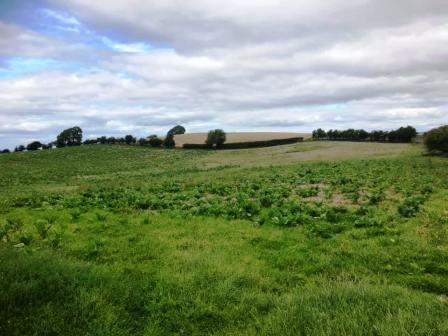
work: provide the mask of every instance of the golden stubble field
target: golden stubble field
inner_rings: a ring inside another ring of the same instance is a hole
[[[244,142],[253,141],[271,140],[298,137],[302,137],[306,140],[311,138],[311,134],[309,133],[278,132],[226,132],[226,136],[227,138],[226,143]],[[175,137],[176,147],[182,147],[185,143],[194,144],[201,144],[205,142],[208,133],[186,133],[188,134],[176,135]]]

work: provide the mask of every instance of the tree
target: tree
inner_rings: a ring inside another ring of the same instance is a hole
[[[115,144],[117,141],[115,137],[110,137],[108,138],[107,139],[107,143],[110,144]]]
[[[426,147],[429,151],[439,151],[444,153],[448,153],[448,125],[433,129],[426,133],[424,137],[424,143]]]
[[[172,134],[167,134],[163,142],[163,146],[166,148],[174,148],[175,146],[174,135]]]
[[[407,142],[405,143],[411,142],[413,138],[417,135],[417,132],[415,128],[411,126],[406,126],[408,127],[400,127],[397,131],[396,129],[397,140],[401,142]]]
[[[373,141],[384,141],[385,139],[385,132],[381,131],[382,130],[378,131],[375,130],[370,133],[370,140]]]
[[[363,129],[359,129],[361,130],[358,130],[358,140],[365,140],[369,137],[369,133]]]
[[[216,129],[214,130],[210,130],[207,136],[207,138],[205,142],[207,146],[211,148],[214,147],[219,148],[225,143],[226,139],[226,133],[221,129]]]
[[[98,143],[98,139],[87,139],[82,143],[85,145],[89,145],[96,144]]]
[[[148,140],[144,138],[140,138],[138,141],[138,143],[140,146],[144,146],[149,144],[149,141]]]
[[[38,141],[34,141],[27,145],[26,149],[29,151],[33,151],[38,150],[42,147],[42,144]]]
[[[126,135],[124,139],[124,142],[129,145],[134,143],[136,142],[136,138],[131,135]]]
[[[322,139],[327,137],[327,135],[325,131],[323,129],[319,128],[319,129],[313,131],[312,134],[312,138],[315,139]]]
[[[25,150],[26,149],[25,146],[21,145],[17,147],[15,147],[14,151],[17,152],[21,152]]]
[[[167,135],[174,135],[172,136],[179,134],[185,134],[186,130],[185,127],[181,126],[182,125],[177,125],[168,131]]]
[[[77,127],[70,128],[63,131],[57,136],[56,145],[59,148],[67,146],[77,146],[82,144],[82,130],[81,128],[76,126]]]
[[[151,147],[161,147],[163,143],[163,140],[159,138],[156,136],[150,136],[149,139],[149,143]]]
[[[0,153],[5,154],[10,153],[10,150],[9,149],[5,149],[0,152]]]

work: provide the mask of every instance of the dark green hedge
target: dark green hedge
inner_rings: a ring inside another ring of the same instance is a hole
[[[424,138],[424,142],[426,146],[429,151],[438,151],[446,153],[448,153],[448,125],[447,125],[437,128],[433,129],[426,133]]]
[[[275,139],[271,140],[253,141],[248,142],[228,143],[222,145],[217,149],[243,149],[247,148],[266,147],[281,145],[290,144],[299,142],[303,141],[303,137],[293,137],[295,138]],[[211,148],[204,144],[184,144],[183,147],[185,149],[207,149]]]
[[[183,149],[209,149],[209,147],[205,144],[183,144]]]

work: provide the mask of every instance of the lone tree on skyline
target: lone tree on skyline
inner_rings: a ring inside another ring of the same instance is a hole
[[[173,135],[181,134],[185,134],[186,130],[185,127],[181,126],[182,125],[177,125],[168,131],[167,136],[170,135],[175,136]]]
[[[70,128],[63,131],[57,136],[56,145],[59,148],[67,146],[77,146],[82,144],[82,135],[83,133],[81,128],[77,126]]]
[[[29,151],[33,151],[38,150],[42,147],[42,143],[38,141],[34,141],[27,145],[26,149]]]
[[[214,130],[210,130],[207,136],[207,138],[205,142],[207,146],[211,148],[214,147],[219,148],[225,143],[226,139],[226,133],[221,129],[216,129]]]

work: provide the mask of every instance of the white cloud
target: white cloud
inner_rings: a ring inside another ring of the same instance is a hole
[[[445,0],[374,0],[320,0],[198,1],[108,1],[107,6],[103,2],[82,0],[51,0],[62,12],[55,8],[46,14],[68,27],[84,27],[79,30],[98,37],[109,50],[103,52],[98,45],[64,43],[31,30],[0,22],[0,46],[3,56],[41,56],[83,60],[85,68],[44,72],[21,77],[0,80],[0,135],[29,131],[36,135],[45,136],[63,126],[82,125],[88,134],[97,135],[101,133],[115,135],[130,132],[140,136],[164,131],[174,124],[182,123],[192,130],[204,130],[218,126],[234,130],[253,130],[257,129],[310,131],[317,127],[341,127],[388,128],[411,124],[422,130],[448,121],[448,62],[448,24],[448,6]]]

